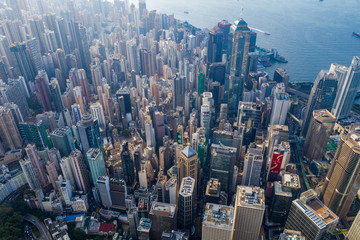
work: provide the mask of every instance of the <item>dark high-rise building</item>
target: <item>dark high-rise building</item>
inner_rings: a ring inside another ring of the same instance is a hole
[[[39,148],[44,148],[48,147],[50,149],[52,148],[52,144],[48,137],[44,124],[41,120],[37,120],[36,118],[28,118],[24,122],[20,122],[18,125],[20,133],[25,143],[30,144],[34,144]]]
[[[33,39],[27,41],[27,46],[29,50],[30,55],[32,60],[33,65],[35,68],[35,73],[36,73],[41,70],[45,70],[41,55],[39,46],[39,42],[37,39],[33,38]]]
[[[223,45],[222,47],[223,41],[223,33],[221,29],[218,25],[216,25],[210,30],[209,35],[208,43],[207,48],[207,58],[208,64],[210,64],[216,62],[221,62],[222,60],[222,55]]]
[[[227,50],[228,46],[228,41],[231,24],[227,21],[226,20],[222,20],[222,21],[218,23],[218,27],[222,30],[223,38],[222,48],[225,52]]]
[[[234,31],[230,68],[229,91],[229,100],[231,97],[231,101],[234,108],[236,108],[238,102],[242,100],[244,84],[246,76],[246,70],[247,66],[248,56],[250,41],[250,30],[247,24],[243,19],[238,19],[232,27],[233,33]]]
[[[325,70],[321,70],[316,79],[312,88],[304,117],[303,127],[301,132],[302,136],[306,136],[311,119],[313,110],[326,109],[330,111],[334,102],[337,90],[337,77],[335,73],[332,73]],[[275,80],[276,71],[273,79]]]
[[[22,141],[21,136],[19,131],[14,117],[12,111],[8,108],[4,106],[0,106],[0,137],[3,143],[5,143],[6,147],[12,150],[17,149],[22,147]]]
[[[210,65],[208,74],[209,78],[210,79],[214,82],[219,82],[221,86],[225,84],[225,77],[226,67],[225,63],[220,62],[218,63],[213,63]],[[200,77],[200,74],[199,75]]]
[[[288,89],[289,80],[289,76],[286,72],[285,69],[281,68],[276,68],[275,72],[274,70],[274,74],[273,81],[274,81],[278,83],[284,83],[286,89]]]
[[[70,28],[72,42],[73,48],[78,50],[80,58],[76,60],[78,60],[78,64],[83,70],[84,68],[89,75],[90,73],[90,63],[91,59],[88,41],[87,39],[86,28],[82,26],[79,23],[75,22],[71,22],[73,23],[69,24]]]
[[[84,114],[81,121],[77,123],[77,129],[79,137],[81,142],[82,149],[85,153],[86,152],[91,148],[101,148],[100,130],[99,129],[98,120],[92,117],[92,115],[86,113],[85,116]]]
[[[198,76],[198,93],[199,95],[203,93],[205,90],[205,74],[201,72],[200,72]]]
[[[141,49],[139,52],[140,60],[141,74],[144,75],[149,76],[147,77],[154,76],[155,74],[155,61],[156,61],[155,57],[155,53],[146,49]]]
[[[234,166],[236,159],[236,152],[237,152],[236,148],[226,146],[221,144],[211,144],[211,161],[210,174],[211,178],[217,178],[221,184],[221,191],[231,192],[231,188],[233,180],[233,172]]]
[[[125,112],[123,113],[124,115],[133,113],[132,112],[132,106],[131,102],[130,93],[128,89],[119,89],[116,93],[117,100],[118,99],[122,96],[124,100]]]
[[[173,80],[173,105],[174,109],[178,106],[184,106],[185,98],[185,78],[186,77],[177,75]],[[204,85],[202,85],[202,89],[204,89]],[[198,88],[198,92],[199,90],[201,88]],[[200,86],[201,86],[200,82],[199,85]],[[204,79],[205,81],[205,76]]]
[[[330,135],[333,131],[334,126],[336,121],[335,117],[326,109],[320,110],[313,110],[313,116],[311,120],[304,144],[303,149],[303,153],[304,157],[310,160],[322,160],[325,154],[327,145]]]
[[[62,127],[64,128],[59,128],[53,131],[50,135],[50,137],[54,147],[59,150],[60,153],[62,157],[70,156],[68,155],[75,149],[74,138],[71,129],[68,127]]]
[[[54,14],[48,14],[44,16],[44,18],[45,22],[48,29],[54,32],[56,40],[57,46],[55,47],[59,48],[64,49],[64,48],[60,31],[60,29],[57,22],[56,15]]]
[[[257,37],[257,33],[252,31],[250,33],[250,39],[249,48],[249,52],[255,52],[256,42]]]
[[[35,81],[36,86],[38,93],[40,97],[41,103],[42,106],[44,111],[51,111],[52,109],[51,102],[51,98],[49,84],[49,80],[47,75],[45,71],[40,71],[38,75],[36,76]]]
[[[110,183],[109,181],[110,189],[110,193],[112,204],[112,208],[123,210],[126,210],[126,202],[125,202],[127,195],[126,184],[124,180],[120,179],[110,178]]]
[[[63,99],[58,81],[56,80],[58,79],[53,78],[49,86],[50,88],[50,92],[54,106],[54,108],[57,112],[61,113],[65,108],[63,101]]]
[[[356,199],[359,188],[360,176],[360,134],[356,125],[352,125],[348,135],[343,135],[339,143],[326,178],[325,179],[325,183],[322,189],[321,198],[326,206],[328,207],[342,219],[346,219],[347,215],[354,200]]]
[[[139,0],[139,10],[140,20],[142,20],[144,16],[144,10],[146,10],[146,4],[145,0]]]
[[[151,239],[161,239],[162,232],[166,230],[169,231],[173,230],[177,228],[177,208],[175,204],[171,204],[153,201],[149,214],[149,217],[152,223],[151,230],[150,228],[150,233]]]
[[[135,179],[134,166],[132,158],[131,160],[131,155],[129,150],[128,148],[128,144],[127,142],[123,144],[122,149],[121,155],[123,171],[125,180],[128,185],[131,186],[133,185]]]
[[[10,51],[13,53],[15,61],[19,70],[21,75],[25,77],[26,82],[34,81],[36,74],[35,70],[33,67],[33,65],[30,54],[27,48],[26,43],[18,43],[10,46]]]

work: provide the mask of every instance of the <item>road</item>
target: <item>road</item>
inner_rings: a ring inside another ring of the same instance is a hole
[[[305,99],[309,99],[309,94],[304,93],[299,91],[292,88],[290,88],[286,91],[288,91],[288,93],[295,95],[298,97],[301,97]]]
[[[46,227],[39,219],[32,215],[26,214],[24,216],[24,220],[29,222],[37,227],[41,234],[40,238],[37,239],[44,240],[52,240],[52,238],[47,228]],[[32,221],[34,218],[34,222]]]

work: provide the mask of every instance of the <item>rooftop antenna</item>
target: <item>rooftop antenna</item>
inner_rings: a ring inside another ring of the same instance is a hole
[[[245,8],[241,7],[240,16],[240,18],[243,18],[244,9]]]

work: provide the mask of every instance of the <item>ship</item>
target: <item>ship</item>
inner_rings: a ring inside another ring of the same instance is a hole
[[[353,36],[354,35],[358,37],[360,37],[360,33],[356,32],[353,32]]]
[[[265,35],[272,35],[268,32],[264,32]]]
[[[189,12],[188,11],[184,11],[185,14],[189,14]]]
[[[275,49],[271,49],[272,54],[272,58],[276,61],[282,63],[287,63],[288,61],[283,57],[279,55],[277,50]]]

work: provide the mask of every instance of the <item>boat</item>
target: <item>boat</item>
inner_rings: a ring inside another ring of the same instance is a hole
[[[271,49],[272,55],[272,59],[273,59],[278,62],[285,63],[289,62],[283,57],[279,55],[277,50],[275,49]]]
[[[189,14],[189,12],[188,11],[184,11],[185,14]]]
[[[354,35],[358,37],[360,37],[360,33],[356,32],[353,32],[353,36]]]
[[[265,35],[272,35],[268,32],[264,32]]]

